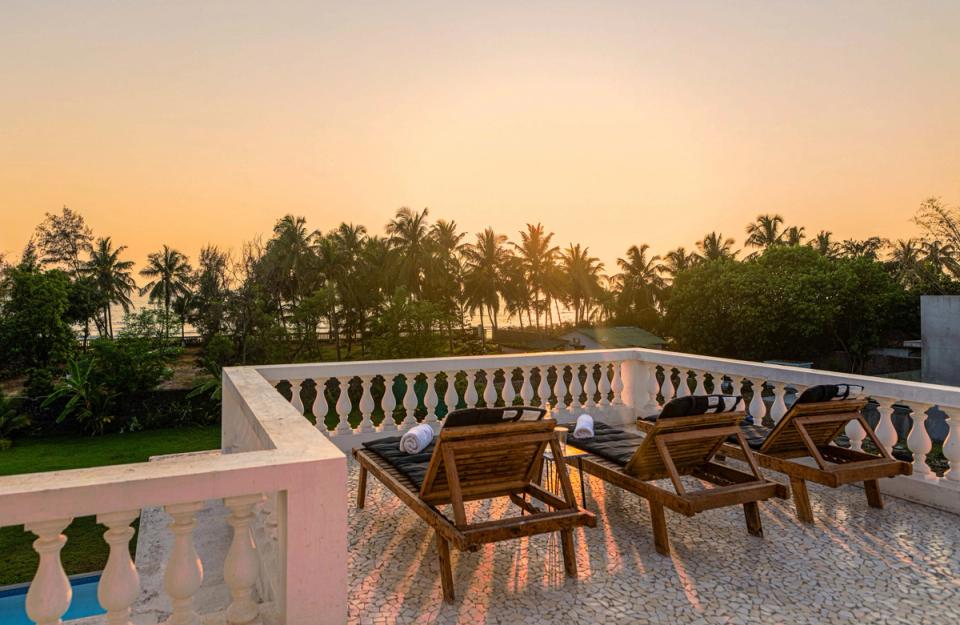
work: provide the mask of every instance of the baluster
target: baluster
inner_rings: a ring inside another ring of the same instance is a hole
[[[233,537],[224,564],[224,580],[229,589],[232,600],[226,612],[226,622],[231,625],[248,625],[259,621],[259,608],[253,597],[253,590],[259,576],[260,562],[255,543],[251,531],[251,523],[254,515],[253,508],[265,498],[260,494],[224,498],[224,504],[231,511],[227,521],[233,529]]]
[[[63,568],[60,558],[60,553],[67,539],[63,532],[72,522],[72,518],[67,518],[26,524],[25,529],[38,537],[33,543],[33,548],[39,555],[39,564],[26,596],[26,613],[38,625],[60,625],[62,616],[69,608],[72,597],[72,588]]]
[[[459,396],[456,389],[456,372],[451,372],[446,373],[446,382],[447,384],[444,396],[444,403],[448,414],[457,409],[459,402]]]
[[[557,402],[555,408],[565,411],[568,410],[567,395],[570,394],[570,383],[566,379],[567,365],[557,365],[556,368],[557,377],[555,387]]]
[[[584,406],[580,396],[583,394],[583,385],[580,378],[580,364],[571,364],[571,377],[570,388],[571,398],[570,411],[578,411]]]
[[[735,376],[731,375],[727,377],[729,377],[731,384],[731,394],[743,397],[743,389],[744,381],[747,379],[741,376]],[[744,398],[743,405],[746,409],[746,402]]]
[[[694,370],[693,373],[696,384],[695,389],[695,395],[707,395],[706,382],[707,372],[705,371]]]
[[[97,522],[108,528],[104,535],[105,542],[109,545],[109,555],[98,585],[97,594],[100,605],[107,611],[106,622],[110,625],[130,625],[131,607],[139,595],[140,582],[137,570],[130,556],[129,543],[135,532],[131,525],[139,516],[139,510],[130,510],[97,515]]]
[[[673,385],[672,377],[673,369],[667,366],[663,366],[662,370],[663,372],[663,379],[661,385],[660,393],[663,398],[664,405],[665,404],[672,400],[676,395],[676,391]]]
[[[533,398],[534,394],[531,378],[531,367],[522,367],[521,369],[523,381],[521,388],[521,397],[525,406],[530,406]]]
[[[613,393],[613,397],[612,404],[618,406],[623,405],[622,393],[624,388],[624,385],[622,377],[622,363],[620,361],[612,363],[613,373],[613,378],[611,384],[611,389]]]
[[[431,375],[425,373],[425,380],[427,387],[424,398],[424,403],[426,410],[426,415],[423,422],[427,423],[434,424],[439,422],[437,411],[437,407],[439,403],[439,398],[436,389],[438,374]]]
[[[415,412],[418,405],[418,401],[415,390],[416,378],[416,373],[409,373],[405,375],[405,391],[402,404],[405,410],[405,416],[400,425],[401,429],[408,429],[418,424],[417,423]]]
[[[203,566],[195,549],[193,539],[193,532],[196,525],[195,516],[204,506],[203,501],[183,504],[168,505],[164,508],[173,520],[169,527],[174,538],[173,546],[164,573],[164,586],[167,593],[171,598],[173,610],[165,625],[199,625],[200,620],[193,604],[193,597],[202,584],[203,574]]]
[[[297,379],[291,379],[289,382],[291,386],[291,403],[301,416],[304,414],[304,406],[301,395],[303,380]]]
[[[877,403],[877,408],[879,415],[879,420],[875,432],[878,438],[888,453],[892,453],[895,446],[898,441],[898,433],[893,422],[893,406],[894,400],[889,398],[874,398]]]
[[[749,406],[748,413],[753,419],[753,423],[758,426],[763,425],[764,416],[766,411],[766,407],[762,398],[763,384],[763,380],[750,378],[752,395],[752,398]]]
[[[787,407],[785,402],[786,384],[781,382],[773,382],[774,392],[774,401],[770,408],[770,416],[774,424],[778,423],[787,412]],[[862,434],[859,440],[861,442],[865,434],[857,423],[857,428],[861,430]],[[860,449],[858,446],[856,449]]]
[[[949,462],[949,468],[945,473],[944,478],[953,482],[960,482],[960,434],[957,430],[960,426],[960,411],[954,408],[947,409],[941,408],[945,414],[948,432],[942,446],[943,454]]]
[[[539,380],[537,392],[537,396],[539,400],[539,406],[545,409],[550,410],[551,407],[549,402],[551,392],[548,380],[548,369],[545,365],[538,368],[539,374]]]
[[[484,372],[486,380],[483,393],[483,400],[486,407],[495,407],[498,396],[495,385],[495,368]]]
[[[685,369],[678,369],[678,383],[676,391],[676,397],[686,397],[692,395],[689,385],[689,371]]]
[[[464,401],[467,408],[473,408],[477,406],[479,400],[479,396],[476,387],[476,370],[464,370],[466,386],[464,396]]]
[[[711,394],[725,394],[723,388],[723,383],[724,377],[722,373],[716,372],[710,372],[712,383],[712,387]]]
[[[660,391],[660,383],[657,378],[658,368],[656,364],[649,364],[647,367],[648,376],[647,385],[647,391],[649,398],[648,406],[660,406],[660,402],[658,398]]]
[[[913,475],[925,479],[934,479],[937,478],[925,461],[932,448],[932,442],[925,427],[927,405],[913,402],[905,402],[911,409],[912,426],[907,439],[908,446],[913,455]]]
[[[398,430],[397,424],[394,417],[394,413],[397,405],[394,389],[395,377],[388,375],[384,375],[384,394],[381,400],[381,408],[384,414],[384,418],[381,424],[381,431],[388,432],[394,432]]]
[[[350,414],[352,410],[352,403],[349,396],[349,390],[351,379],[352,378],[348,377],[342,380],[338,378],[339,386],[339,392],[338,399],[336,403],[336,409],[338,420],[338,424],[335,431],[339,435],[348,435],[352,434],[352,428],[349,422]]]
[[[361,396],[359,406],[362,415],[362,419],[357,432],[371,432],[375,430],[372,420],[372,415],[375,405],[372,393],[372,376],[364,376],[360,378],[361,380]]]
[[[599,368],[600,377],[599,379],[598,390],[600,394],[599,401],[599,405],[605,407],[611,405],[610,394],[612,386],[609,377],[610,372],[608,363],[600,363]]]
[[[512,406],[516,397],[516,391],[514,387],[513,380],[514,369],[508,367],[503,369],[504,379],[504,383],[502,391],[502,397],[505,406]]]
[[[316,427],[322,432],[329,435],[329,431],[326,426],[325,421],[329,408],[325,395],[326,385],[326,379],[315,378],[316,390],[316,397],[313,403],[311,410],[316,422]]]

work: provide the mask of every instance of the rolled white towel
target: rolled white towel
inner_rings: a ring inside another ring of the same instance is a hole
[[[415,426],[402,435],[399,445],[400,450],[407,454],[418,454],[430,444],[434,436],[434,432],[431,426],[427,424],[420,424]]]
[[[575,439],[581,439],[592,438],[594,435],[594,422],[592,416],[587,414],[583,414],[578,417],[573,435]]]

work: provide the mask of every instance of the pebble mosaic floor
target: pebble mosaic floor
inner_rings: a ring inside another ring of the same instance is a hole
[[[960,623],[960,517],[887,496],[885,510],[868,509],[863,491],[852,486],[834,490],[810,485],[817,524],[811,528],[797,523],[790,500],[774,500],[761,505],[764,539],[746,534],[741,507],[715,510],[690,518],[666,512],[673,557],[663,557],[654,552],[648,508],[638,497],[588,477],[588,508],[599,516],[597,528],[582,528],[575,534],[579,574],[577,580],[565,578],[557,536],[547,535],[489,545],[475,553],[452,551],[456,604],[442,603],[437,558],[429,527],[373,478],[369,479],[366,509],[355,509],[357,465],[350,459],[350,573],[349,622],[358,624],[441,623],[484,623],[509,625],[630,624],[758,624],[809,625],[872,624],[949,625]],[[472,505],[468,512],[478,519],[503,517],[508,501]],[[580,486],[577,471],[570,471],[578,495]]]

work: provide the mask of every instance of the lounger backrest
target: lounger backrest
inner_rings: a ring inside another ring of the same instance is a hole
[[[665,435],[686,432],[704,434],[686,439],[681,437],[665,443],[677,472],[682,475],[690,473],[710,460],[731,433],[729,428],[738,426],[745,416],[744,412],[721,412],[679,417],[659,418],[624,468],[625,473],[643,480],[662,479],[668,477],[669,473],[656,442],[658,437]],[[710,436],[711,430],[716,432],[715,436]]]
[[[480,425],[490,425],[507,422],[514,422],[524,420],[541,420],[546,415],[547,409],[527,406],[511,406],[509,407],[477,408],[454,410],[447,414],[443,421],[443,427],[447,428]]]
[[[447,458],[452,458],[464,501],[506,495],[520,490],[533,479],[535,470],[539,469],[546,446],[555,435],[555,421],[551,419],[511,421],[491,424],[445,427],[441,429],[420,493],[421,498],[436,505],[451,502],[451,495],[447,474]]]
[[[767,454],[789,455],[806,455],[808,449],[800,430],[796,427],[798,419],[806,417],[816,417],[816,419],[804,419],[804,428],[815,448],[830,445],[845,428],[850,420],[858,418],[867,402],[855,396],[863,389],[854,385],[820,385],[805,390],[769,434],[759,452]]]

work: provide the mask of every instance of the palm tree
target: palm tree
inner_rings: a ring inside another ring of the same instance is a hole
[[[559,253],[559,248],[551,244],[554,233],[546,233],[541,223],[534,224],[527,224],[526,231],[520,231],[521,242],[513,244],[527,278],[533,298],[533,306],[537,325],[539,329],[541,312],[544,312],[544,302],[541,298],[546,298],[546,310],[549,311],[549,297],[547,281]]]
[[[578,325],[588,317],[588,312],[593,303],[599,299],[602,286],[600,282],[603,265],[598,258],[589,255],[589,248],[576,244],[570,244],[561,254],[561,262],[563,271],[566,277],[566,286],[565,290],[567,301],[574,311],[574,324]]]
[[[747,237],[745,244],[752,247],[765,248],[778,244],[783,240],[784,232],[780,229],[784,222],[784,218],[778,214],[763,214],[758,216],[755,222],[748,225],[746,229]]]
[[[797,246],[801,245],[802,241],[805,237],[805,228],[801,226],[791,226],[784,231],[782,235],[782,242],[791,246]]]
[[[475,242],[464,247],[463,252],[465,264],[464,287],[469,306],[474,310],[479,309],[481,317],[481,330],[483,326],[483,313],[485,308],[495,331],[498,326],[498,316],[500,305],[500,296],[503,289],[502,282],[502,274],[509,255],[505,247],[508,237],[497,233],[491,228],[487,228],[481,233],[477,233]]]
[[[851,239],[847,239],[840,243],[838,248],[841,255],[850,258],[867,258],[876,260],[880,251],[886,243],[885,239],[875,236],[863,240]]]
[[[104,327],[108,337],[113,338],[113,331],[111,305],[116,304],[121,306],[125,313],[129,311],[132,305],[130,296],[136,286],[132,275],[133,261],[120,260],[120,255],[126,250],[126,246],[119,246],[114,248],[110,237],[98,238],[95,245],[91,250],[89,259],[85,264],[82,271],[94,280],[103,298],[104,305],[103,310]]]
[[[807,244],[823,256],[830,258],[834,257],[837,253],[837,246],[832,239],[832,232],[823,230],[822,230]]]
[[[677,274],[691,267],[699,261],[700,257],[694,252],[688,253],[682,246],[665,254],[664,259],[664,271],[669,274],[671,278],[675,278]]]
[[[665,285],[661,274],[664,270],[660,257],[655,255],[648,257],[649,245],[643,243],[639,248],[635,245],[628,248],[625,257],[616,259],[621,271],[616,278],[618,284],[620,305],[628,312],[639,317],[644,321],[652,321],[657,315],[656,307]]]
[[[955,277],[960,277],[960,261],[958,257],[957,249],[953,245],[949,243],[944,244],[939,240],[922,241],[921,248],[924,262],[930,265],[938,273],[947,271]]]
[[[916,283],[919,279],[921,260],[919,248],[915,239],[899,240],[893,243],[890,258],[887,264],[893,274],[902,285],[909,287]]]
[[[733,238],[724,238],[722,234],[715,231],[707,234],[701,241],[697,242],[697,246],[700,251],[700,256],[705,260],[711,260],[732,259],[736,257],[739,252],[732,249],[735,243]]]
[[[522,261],[516,256],[507,253],[501,272],[502,278],[501,291],[508,314],[517,318],[522,331],[524,326],[523,315],[527,314],[528,325],[532,326],[531,310],[532,297],[531,288],[526,276]]]
[[[162,304],[164,313],[164,337],[169,339],[169,323],[171,307],[174,299],[189,295],[192,285],[192,270],[187,257],[179,251],[164,245],[161,251],[152,253],[148,255],[147,265],[139,272],[142,277],[150,278],[149,282],[140,289],[140,295],[148,295],[151,302],[158,302]]]
[[[428,247],[429,243],[427,220],[429,211],[426,207],[421,211],[414,211],[407,207],[401,207],[397,212],[395,217],[386,225],[386,232],[389,236],[388,241],[398,255],[398,265],[400,282],[406,285],[410,293],[418,298],[422,295],[423,287],[423,272],[429,253]]]

